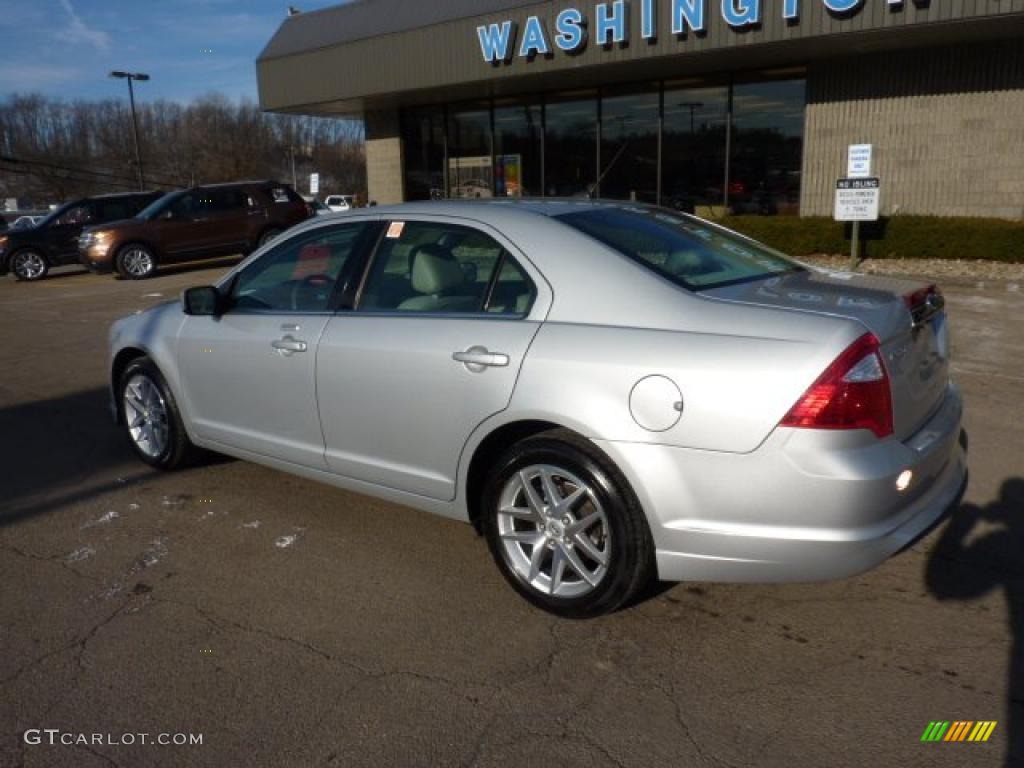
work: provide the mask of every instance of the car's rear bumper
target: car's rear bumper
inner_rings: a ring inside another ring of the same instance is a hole
[[[813,581],[843,578],[871,569],[931,530],[958,502],[966,486],[966,440],[961,439],[961,398],[952,385],[941,407],[923,428],[908,440],[878,440],[862,434],[780,429],[751,454],[728,454],[669,447],[596,441],[627,474],[647,514],[655,542],[659,577],[667,581],[694,580],[742,582]],[[908,469],[914,477],[906,491],[897,490],[896,479]]]

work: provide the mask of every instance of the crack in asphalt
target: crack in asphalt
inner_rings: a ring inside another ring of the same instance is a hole
[[[474,686],[499,694],[503,689],[492,683],[471,680],[454,680],[438,675],[433,675],[406,669],[373,669],[324,650],[304,640],[278,634],[266,629],[223,617],[194,604],[165,598],[150,597],[153,603],[169,604],[192,610],[211,625],[219,629],[237,630],[245,634],[255,634],[277,641],[294,645],[331,663],[340,665],[366,678],[377,680],[393,677],[404,677],[454,688],[462,688],[469,685]]]

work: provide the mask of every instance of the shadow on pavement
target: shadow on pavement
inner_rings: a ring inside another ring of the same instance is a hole
[[[1009,612],[1010,629],[1013,639],[1009,663],[1008,698],[1004,719],[1008,735],[1008,744],[1005,765],[1010,766],[1024,765],[1024,557],[1024,478],[1012,478],[1003,482],[999,499],[984,507],[966,504],[953,516],[932,552],[927,569],[927,581],[930,591],[941,600],[973,600],[995,589],[1005,589]],[[975,531],[981,523],[997,524],[995,530]]]
[[[115,427],[109,414],[107,389],[98,388],[51,399],[0,408],[0,487],[3,491],[0,506],[0,527],[98,495],[152,475],[151,471],[135,458],[124,436]]]

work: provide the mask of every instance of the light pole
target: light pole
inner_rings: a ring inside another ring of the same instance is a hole
[[[686,102],[678,104],[680,107],[687,108],[690,112],[690,131],[691,137],[695,132],[695,112],[705,106],[703,102]]]
[[[128,83],[133,129],[134,143],[138,181],[140,191],[144,189],[144,176],[140,149],[138,128],[134,97],[133,81],[137,81],[144,82],[150,80],[150,75],[141,73],[132,73],[121,71],[111,71],[109,77],[117,79],[127,79]]]

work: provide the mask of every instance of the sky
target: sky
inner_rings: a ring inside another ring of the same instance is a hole
[[[126,98],[126,82],[108,78],[110,70],[148,73],[152,80],[135,86],[138,100],[163,99],[186,102],[215,91],[230,98],[257,101],[255,60],[287,14],[288,4],[305,11],[338,4],[342,0],[0,0],[0,98],[15,92],[36,92],[65,100]]]

